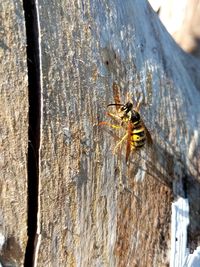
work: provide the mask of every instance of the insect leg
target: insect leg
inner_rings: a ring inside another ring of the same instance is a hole
[[[121,118],[119,117],[120,116],[109,112],[107,112],[108,117],[109,116],[116,121],[120,122],[119,121],[121,122]]]
[[[107,125],[115,129],[119,129],[123,126],[119,125],[116,125],[108,123],[108,122],[103,121],[98,124],[99,126],[103,125]]]
[[[113,151],[115,153],[118,147],[127,139],[128,135],[128,133],[126,133],[122,139],[118,142]]]

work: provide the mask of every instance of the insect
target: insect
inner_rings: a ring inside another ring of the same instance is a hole
[[[131,150],[135,151],[140,148],[144,146],[146,142],[150,145],[152,144],[152,140],[151,135],[141,118],[139,111],[141,102],[138,102],[134,109],[133,104],[130,100],[123,104],[121,103],[119,93],[119,88],[117,84],[113,82],[113,92],[115,103],[111,103],[106,107],[115,106],[116,108],[116,113],[107,112],[107,115],[113,119],[113,120],[119,124],[111,124],[105,121],[100,122],[99,125],[107,125],[115,129],[125,128],[126,132],[125,135],[121,139],[115,146],[114,153],[120,145],[126,140],[126,162],[128,162]]]

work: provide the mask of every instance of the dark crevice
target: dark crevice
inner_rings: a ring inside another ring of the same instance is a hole
[[[28,206],[28,239],[25,256],[24,265],[29,267],[33,266],[34,262],[35,252],[37,224],[38,202],[38,193],[39,171],[38,167],[39,156],[40,134],[40,106],[41,108],[40,99],[41,87],[40,87],[39,48],[39,35],[37,19],[37,14],[36,5],[34,0],[23,0],[23,4],[25,16],[26,33],[27,43],[27,57],[28,75],[29,97],[29,123],[28,136],[29,140],[28,147],[28,193],[28,200],[27,198]]]

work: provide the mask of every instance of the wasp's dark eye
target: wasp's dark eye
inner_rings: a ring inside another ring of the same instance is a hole
[[[127,102],[126,104],[121,107],[121,111],[125,111],[127,113],[132,110],[133,104],[131,102]]]
[[[123,111],[127,109],[127,107],[125,105],[121,107],[121,111]]]
[[[127,110],[130,111],[132,109],[133,105],[131,102],[127,102],[126,105]]]

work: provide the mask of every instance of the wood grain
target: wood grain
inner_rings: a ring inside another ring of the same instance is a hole
[[[0,233],[1,237],[0,254],[0,261],[3,266],[23,266],[25,252],[27,239],[27,158],[28,136],[28,88],[26,46],[26,37],[22,1],[10,1],[8,0],[1,3],[1,24],[0,69],[0,79],[1,83],[0,92],[0,145],[1,149],[0,164],[1,169],[0,184]]]
[[[185,196],[187,191],[193,211],[191,215],[191,233],[195,233],[195,239],[189,241],[196,245],[199,240],[199,208],[195,201],[199,196],[199,135],[200,124],[199,117],[200,109],[199,78],[198,73],[199,63],[187,55],[176,45],[146,1],[130,0],[123,2],[118,0],[46,1],[40,0],[37,7],[38,13],[41,91],[41,122],[39,160],[39,184],[37,241],[35,245],[35,266],[56,266],[62,267],[85,266],[121,266],[158,267],[169,266],[171,201],[180,195]],[[14,260],[21,265],[26,241],[26,198],[27,182],[26,157],[28,140],[27,135],[27,79],[26,72],[24,23],[23,16],[9,3],[4,9],[4,17],[8,18],[7,13],[16,14],[11,18],[3,21],[12,24],[5,25],[4,48],[1,57],[4,62],[4,71],[1,71],[3,84],[1,101],[2,117],[3,177],[1,181],[3,234],[14,239],[20,248],[20,259]],[[112,87],[115,82],[120,86],[121,101],[125,101],[128,93],[136,100],[141,99],[141,116],[152,135],[153,147],[131,154],[128,166],[125,160],[125,146],[121,147],[114,156],[112,152],[117,140],[124,134],[124,127],[119,131],[113,131],[97,124],[106,119],[106,106],[114,101]],[[15,27],[15,30],[7,31],[9,27]],[[13,20],[18,14],[17,23]],[[15,7],[21,9],[19,2]]]
[[[186,174],[194,172],[193,177],[197,176],[196,165],[194,170],[188,160],[188,148],[195,130],[200,128],[197,120],[199,95],[181,62],[182,53],[166,32],[149,6],[143,1],[109,1],[88,1],[58,2],[54,1],[48,7],[41,1],[39,11],[41,32],[43,116],[42,127],[40,189],[40,213],[41,241],[39,245],[38,262],[39,266],[168,266],[168,255],[170,236],[170,224],[171,202],[173,198],[172,184],[175,179],[180,179]],[[152,133],[154,148],[132,156],[132,161],[127,168],[123,155],[112,155],[112,149],[117,141],[96,124],[105,119],[106,104],[113,102],[112,87],[114,81],[120,84],[123,99],[128,91],[135,96],[142,94],[143,98],[142,117]],[[122,181],[129,189],[123,189]],[[183,194],[183,189],[179,188],[179,194]]]

